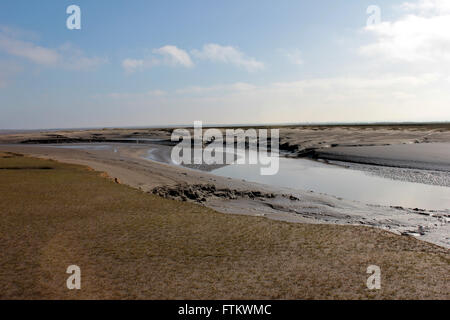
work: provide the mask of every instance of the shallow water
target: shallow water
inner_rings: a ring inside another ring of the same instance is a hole
[[[108,150],[112,148],[112,146],[111,145],[99,144],[75,144],[71,145],[48,145],[49,147],[53,147],[69,149],[73,149],[90,150]]]
[[[354,200],[370,204],[434,210],[450,209],[450,188],[420,183],[396,180],[371,174],[365,171],[357,170],[306,159],[291,159],[279,157],[279,172],[272,176],[265,176],[260,174],[260,165],[241,164],[233,164],[212,170],[211,173],[221,176],[250,181],[275,186],[323,193],[350,200]],[[54,147],[94,150],[106,150],[110,149],[116,151],[116,146],[105,144],[79,144],[77,145],[59,145]],[[150,148],[146,158],[154,161],[170,163],[170,147],[161,154],[157,152],[162,147]]]
[[[365,172],[322,163],[313,160],[280,158],[280,168],[278,174],[271,176],[260,175],[260,165],[242,165],[234,164],[211,171],[217,175],[261,183],[274,186],[313,191],[319,193],[324,193],[335,196],[371,204],[435,210],[450,208],[450,188],[397,180],[375,176]]]

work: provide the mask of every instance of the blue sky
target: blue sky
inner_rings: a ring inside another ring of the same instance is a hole
[[[0,2],[0,129],[166,125],[189,124],[198,119],[211,124],[244,123],[395,121],[439,121],[450,120],[449,104],[450,100],[450,42],[449,29],[450,7],[445,0],[377,1],[346,0],[297,1],[198,1],[82,1],[47,0],[43,1],[5,0]],[[81,8],[81,30],[69,30],[66,26],[66,8],[73,3]],[[367,27],[368,5],[378,5],[381,13],[381,22]]]

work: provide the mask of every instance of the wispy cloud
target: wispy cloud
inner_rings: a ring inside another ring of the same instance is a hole
[[[283,49],[279,49],[281,50],[277,50],[288,60],[289,63],[296,65],[303,65],[304,63],[303,57],[302,56],[302,52],[298,49],[289,50]]]
[[[420,0],[414,3],[408,2],[404,2],[400,7],[405,10],[414,12],[423,15],[430,14],[434,15],[438,14],[439,15],[443,14],[450,13],[450,2],[447,0]]]
[[[125,71],[130,73],[133,72],[138,69],[144,67],[144,60],[140,59],[133,59],[127,58],[122,61],[122,66],[125,70]]]
[[[39,46],[34,44],[30,42],[23,41],[10,38],[4,34],[0,34],[0,49],[10,55],[18,57],[24,58],[32,62],[43,65],[55,65],[59,63],[62,59],[58,52],[54,50]]]
[[[116,100],[130,100],[138,98],[145,99],[160,97],[163,97],[167,95],[167,92],[163,90],[155,89],[157,90],[150,90],[146,92],[133,93],[123,92],[117,92],[109,93],[105,95],[97,95],[97,97],[104,98],[110,98]]]
[[[78,70],[85,69],[90,69],[106,62],[106,59],[95,57],[88,57],[79,49],[69,44],[62,45],[58,48],[49,48],[35,44],[31,41],[22,40],[15,37],[22,33],[13,32],[9,29],[3,26],[0,30],[0,50],[9,55],[14,57],[21,58],[38,65],[52,67],[61,67],[67,69],[74,69]]]
[[[172,45],[167,45],[157,49],[153,50],[154,53],[163,56],[164,63],[170,65],[175,66],[179,65],[185,67],[191,67],[195,66],[187,52]]]
[[[152,51],[155,56],[151,56],[144,59],[125,58],[122,62],[122,66],[127,73],[131,73],[135,71],[162,65],[170,66],[175,67],[179,66],[189,68],[193,67],[194,65],[189,54],[184,50],[180,49],[175,46],[171,45],[167,45],[160,48],[154,49]]]
[[[235,83],[206,86],[191,86],[160,94],[155,91],[140,93],[126,93],[109,95],[110,100],[107,104],[151,112],[147,110],[163,110],[176,107],[177,113],[164,114],[164,121],[172,123],[188,123],[197,119],[213,123],[227,123],[282,122],[305,122],[340,121],[344,122],[365,121],[383,121],[388,113],[391,121],[414,121],[431,119],[438,116],[445,118],[450,116],[450,111],[447,107],[450,100],[450,92],[436,96],[435,91],[442,91],[442,84],[447,79],[436,74],[426,73],[408,76],[391,74],[374,74],[359,76],[319,78],[286,82],[274,82],[264,85],[239,82]],[[427,119],[423,119],[423,107],[427,104]]]
[[[145,59],[141,59],[127,58],[122,61],[122,66],[126,72],[131,72],[142,69],[163,65],[175,67],[179,66],[181,67],[190,68],[194,67],[194,63],[191,58],[190,54],[188,52],[173,45],[167,45],[160,48],[151,50],[154,55]],[[218,63],[222,63],[234,65],[243,68],[248,71],[251,72],[264,69],[264,64],[256,59],[247,56],[237,48],[230,46],[223,46],[216,44],[205,44],[200,51],[196,49],[191,51],[192,56],[200,60],[207,60]]]
[[[231,64],[245,69],[250,72],[259,70],[264,69],[264,64],[252,57],[248,57],[242,52],[237,48],[230,46],[224,46],[217,44],[211,43],[209,44],[205,44],[201,50],[192,50],[192,54],[197,58],[211,61],[216,62]]]
[[[86,56],[82,50],[76,47],[69,43],[66,43],[57,49],[59,53],[62,57],[62,63],[64,68],[74,70],[91,70],[95,68],[108,62],[108,58],[98,57],[90,57]]]
[[[225,94],[235,92],[241,92],[253,90],[257,88],[256,86],[248,83],[240,82],[226,85],[217,85],[205,87],[203,86],[191,86],[184,88],[176,90],[175,94],[186,95],[184,94],[191,95],[203,95],[207,94],[216,93]]]

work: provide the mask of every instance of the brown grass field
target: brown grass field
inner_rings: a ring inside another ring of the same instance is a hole
[[[297,224],[273,221],[265,218],[222,214],[198,205],[163,199],[117,183],[85,167],[25,157],[16,154],[0,153],[0,299],[415,299],[450,299],[450,256],[448,250],[414,239],[367,227]],[[66,286],[66,268],[73,263],[81,267],[81,290],[68,290]],[[372,264],[380,266],[382,274],[381,290],[368,290],[366,268]]]

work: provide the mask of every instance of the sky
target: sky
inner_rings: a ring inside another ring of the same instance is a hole
[[[221,0],[158,1],[56,0],[37,1],[21,0],[1,0],[0,5],[0,129],[26,129],[187,125],[197,121],[212,125],[219,124],[450,121],[450,0],[319,0],[315,1]],[[66,10],[71,4],[80,7],[80,29],[69,29],[66,21],[75,22]]]

